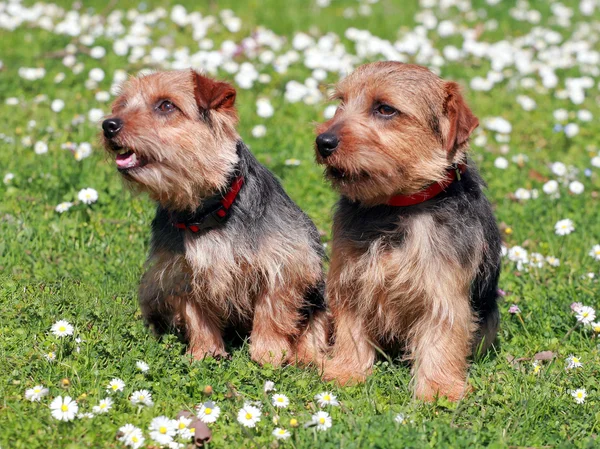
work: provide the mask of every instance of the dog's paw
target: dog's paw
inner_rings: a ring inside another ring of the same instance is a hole
[[[202,360],[208,356],[210,356],[216,359],[227,359],[230,355],[226,352],[224,348],[194,348],[190,347],[188,350],[188,354],[192,356],[193,359],[197,361]]]
[[[415,390],[415,396],[416,398],[426,402],[432,402],[441,397],[445,397],[452,402],[456,402],[462,399],[471,392],[473,391],[473,388],[464,381],[457,378],[455,382],[448,384],[440,384],[433,381],[426,381],[418,383],[418,384]]]
[[[364,382],[370,373],[370,369],[366,372],[354,371],[343,366],[339,366],[330,362],[325,362],[322,378],[325,381],[333,381],[342,386],[349,386],[358,384]]]
[[[269,340],[262,340],[258,339],[250,343],[250,353],[251,359],[261,365],[270,364],[276,367],[281,366],[288,361],[292,353],[291,345],[287,341]]]

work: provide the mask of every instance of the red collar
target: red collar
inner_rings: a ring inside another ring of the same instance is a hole
[[[447,169],[447,174],[444,180],[432,184],[426,188],[412,195],[396,195],[389,198],[386,204],[390,206],[402,207],[416,205],[432,199],[444,191],[456,180],[460,180],[460,175],[464,173],[468,169],[466,164],[456,164]]]
[[[230,214],[230,208],[237,197],[244,183],[244,177],[240,175],[233,180],[228,191],[217,203],[217,207],[205,212],[201,209],[194,214],[195,222],[191,223],[179,220],[174,214],[171,214],[171,219],[173,226],[179,229],[185,230],[187,229],[194,233],[198,232],[205,229],[213,228],[224,222]]]

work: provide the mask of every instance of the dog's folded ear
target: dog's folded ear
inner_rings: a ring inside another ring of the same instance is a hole
[[[194,93],[197,104],[200,110],[220,110],[226,112],[227,110],[234,111],[234,107],[236,95],[236,90],[232,85],[206,77],[192,70],[192,74],[194,83]]]
[[[450,127],[445,142],[445,151],[449,154],[463,147],[467,142],[471,134],[479,124],[478,118],[474,116],[472,112],[464,100],[460,92],[460,86],[454,82],[447,82],[444,87],[446,92],[446,98],[444,106],[444,111],[450,122]]]

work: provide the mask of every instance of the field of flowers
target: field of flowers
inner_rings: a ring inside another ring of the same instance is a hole
[[[209,447],[278,448],[597,447],[600,428],[600,323],[595,320],[599,300],[600,224],[598,217],[600,182],[600,0],[325,0],[113,1],[87,0],[76,2],[0,1],[0,282],[0,448],[189,447],[193,417],[207,424],[213,434]],[[98,143],[99,120],[108,110],[122,80],[148,69],[199,68],[237,86],[241,135],[259,159],[279,177],[292,198],[314,219],[328,244],[335,198],[313,161],[313,124],[335,113],[335,104],[327,101],[329,85],[361,63],[381,59],[416,62],[462,84],[469,104],[482,123],[472,139],[471,154],[487,181],[505,244],[501,330],[495,350],[472,363],[468,380],[475,391],[458,405],[442,399],[429,405],[411,399],[410,368],[399,361],[382,359],[365,385],[343,388],[321,382],[315,370],[261,368],[250,360],[246,344],[234,344],[231,359],[191,362],[176,337],[153,338],[144,327],[137,305],[136,291],[147,249],[153,206],[147,198],[130,196]],[[175,419],[179,410],[192,411],[192,416]]]

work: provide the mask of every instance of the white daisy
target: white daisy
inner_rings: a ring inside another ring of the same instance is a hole
[[[328,412],[320,411],[313,415],[312,416],[312,422],[316,424],[316,429],[323,431],[329,429],[332,425],[332,420]]]
[[[256,407],[249,404],[245,404],[243,408],[239,410],[237,417],[238,422],[244,426],[250,428],[254,428],[261,418],[261,411]]]
[[[137,428],[137,427],[131,424],[127,424],[125,425],[120,427],[117,435],[117,439],[120,441],[124,441],[127,437],[136,431],[141,429]]]
[[[546,258],[546,262],[551,266],[556,267],[560,266],[560,260],[557,258],[553,256],[547,256]]]
[[[51,332],[55,335],[59,337],[63,337],[72,335],[74,329],[71,324],[64,320],[58,320],[51,328]]]
[[[266,98],[259,98],[256,103],[257,111],[257,115],[263,118],[268,118],[273,116],[274,112],[274,108],[270,102],[270,100]]]
[[[595,320],[596,316],[595,311],[592,307],[586,306],[582,306],[576,310],[576,317],[578,321],[584,324],[589,324]]]
[[[69,202],[62,202],[55,207],[55,211],[59,213],[63,213],[69,210],[73,205],[73,203]]]
[[[289,404],[289,399],[286,395],[280,394],[274,394],[272,397],[272,403],[274,407],[281,408],[286,408]]]
[[[581,404],[585,402],[585,399],[587,395],[587,393],[585,389],[578,389],[573,391],[572,390],[571,394],[574,399],[576,403]]]
[[[143,446],[145,442],[145,437],[144,437],[141,429],[133,427],[135,428],[127,434],[121,441],[123,442],[125,446],[128,446],[134,449],[137,449]]]
[[[573,222],[569,219],[565,219],[558,221],[555,225],[555,233],[558,235],[562,236],[567,235],[573,232],[575,229]]]
[[[8,185],[9,184],[11,183],[15,176],[13,173],[6,173],[3,179],[4,184]]]
[[[291,436],[290,432],[282,428],[277,427],[273,430],[272,435],[277,439],[287,439],[291,437]]]
[[[509,163],[507,159],[503,157],[497,157],[494,162],[494,165],[496,168],[504,170],[504,169],[508,168]]]
[[[180,416],[176,422],[177,424],[177,432],[180,437],[185,440],[190,440],[193,436],[193,430],[195,429],[190,429],[189,426],[193,420],[185,416]]]
[[[37,385],[32,388],[25,391],[25,398],[33,402],[36,401],[40,401],[42,397],[46,396],[49,392],[48,388],[46,388],[42,385]]]
[[[98,194],[96,190],[92,188],[87,188],[79,191],[78,195],[78,199],[85,204],[91,204],[97,201],[98,199]]]
[[[579,368],[583,366],[579,357],[577,357],[571,354],[566,360],[567,364],[566,370],[567,369]]]
[[[339,403],[336,397],[336,396],[329,392],[324,392],[316,395],[315,398],[317,401],[320,407],[323,407],[327,405],[338,406],[339,406]]]
[[[34,152],[39,155],[44,154],[48,152],[48,146],[45,142],[41,141],[37,141],[34,146]]]
[[[55,112],[59,112],[64,108],[65,104],[65,102],[61,99],[56,99],[52,101],[51,106],[51,110]]]
[[[266,134],[267,128],[263,125],[256,125],[256,126],[252,128],[251,133],[253,137],[258,138],[264,137]]]
[[[168,418],[164,416],[160,416],[153,419],[150,424],[149,428],[150,434],[150,438],[160,445],[167,445],[171,443],[177,432],[178,425],[176,421]]]
[[[98,405],[93,407],[92,409],[95,414],[99,414],[106,413],[112,408],[113,403],[112,399],[108,398],[105,398],[100,401]]]
[[[406,418],[405,414],[401,413],[399,413],[394,417],[394,421],[399,424],[404,424],[406,420]]]
[[[582,193],[583,193],[584,189],[585,189],[583,184],[581,182],[577,181],[572,181],[569,185],[569,189],[571,193],[578,195]]]
[[[58,420],[65,421],[70,421],[74,419],[78,411],[78,406],[75,400],[68,396],[64,397],[58,396],[52,401],[50,405],[51,413],[54,418]]]
[[[51,351],[45,354],[44,353],[44,358],[48,361],[52,362],[53,361],[56,359],[56,353]]]
[[[118,378],[113,378],[109,383],[107,386],[106,391],[110,393],[116,392],[119,391],[123,391],[125,385],[124,381]]]
[[[596,260],[600,260],[600,246],[599,244],[595,244],[597,245],[594,245],[588,254]]]
[[[271,391],[276,391],[274,382],[272,381],[265,381],[264,386],[264,392],[267,393]]]
[[[198,407],[197,415],[200,420],[205,423],[214,423],[219,417],[221,412],[220,407],[215,404],[215,403],[211,401],[207,401]]]
[[[146,390],[140,390],[133,392],[131,396],[130,395],[130,400],[133,405],[146,406],[152,406],[153,404],[152,396],[150,392]]]
[[[136,367],[143,373],[145,373],[149,371],[149,366],[146,362],[142,361],[137,361],[136,363]]]

